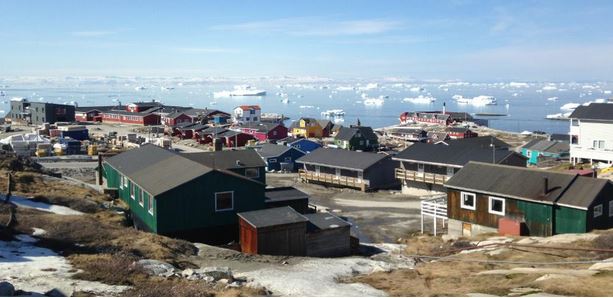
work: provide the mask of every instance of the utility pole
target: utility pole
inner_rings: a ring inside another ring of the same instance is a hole
[[[496,164],[495,151],[494,139],[492,136],[491,139],[490,147],[492,147],[492,164]]]

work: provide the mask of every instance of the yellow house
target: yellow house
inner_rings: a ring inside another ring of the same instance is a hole
[[[293,136],[297,136],[310,137],[319,138],[323,137],[323,129],[317,120],[312,118],[300,118],[293,126],[291,132]]]

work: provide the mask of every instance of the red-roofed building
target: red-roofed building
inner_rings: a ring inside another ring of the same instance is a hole
[[[233,112],[233,121],[236,122],[242,123],[261,122],[261,110],[260,106],[256,105],[242,105],[235,108]]]

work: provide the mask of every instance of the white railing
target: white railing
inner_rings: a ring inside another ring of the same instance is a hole
[[[443,223],[443,228],[446,224],[447,218],[447,197],[440,197],[433,199],[425,200],[421,201],[421,232],[424,233],[424,216],[429,216],[433,218],[433,233],[436,237],[437,233],[437,227],[438,219],[441,219]]]

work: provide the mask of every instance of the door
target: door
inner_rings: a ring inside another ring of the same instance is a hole
[[[419,174],[424,173],[424,168],[425,168],[424,164],[418,164],[417,170]]]
[[[467,237],[471,237],[472,235],[472,224],[463,222],[462,225],[462,236]]]
[[[454,174],[454,168],[452,167],[447,167],[447,177],[452,177]]]
[[[341,174],[341,169],[337,169],[339,168],[335,169],[335,175],[337,179],[340,178]]]
[[[363,178],[363,173],[362,171],[358,171],[357,174],[357,178],[359,183],[361,183]]]
[[[315,170],[317,176],[318,175],[320,174],[320,166],[315,166]]]

